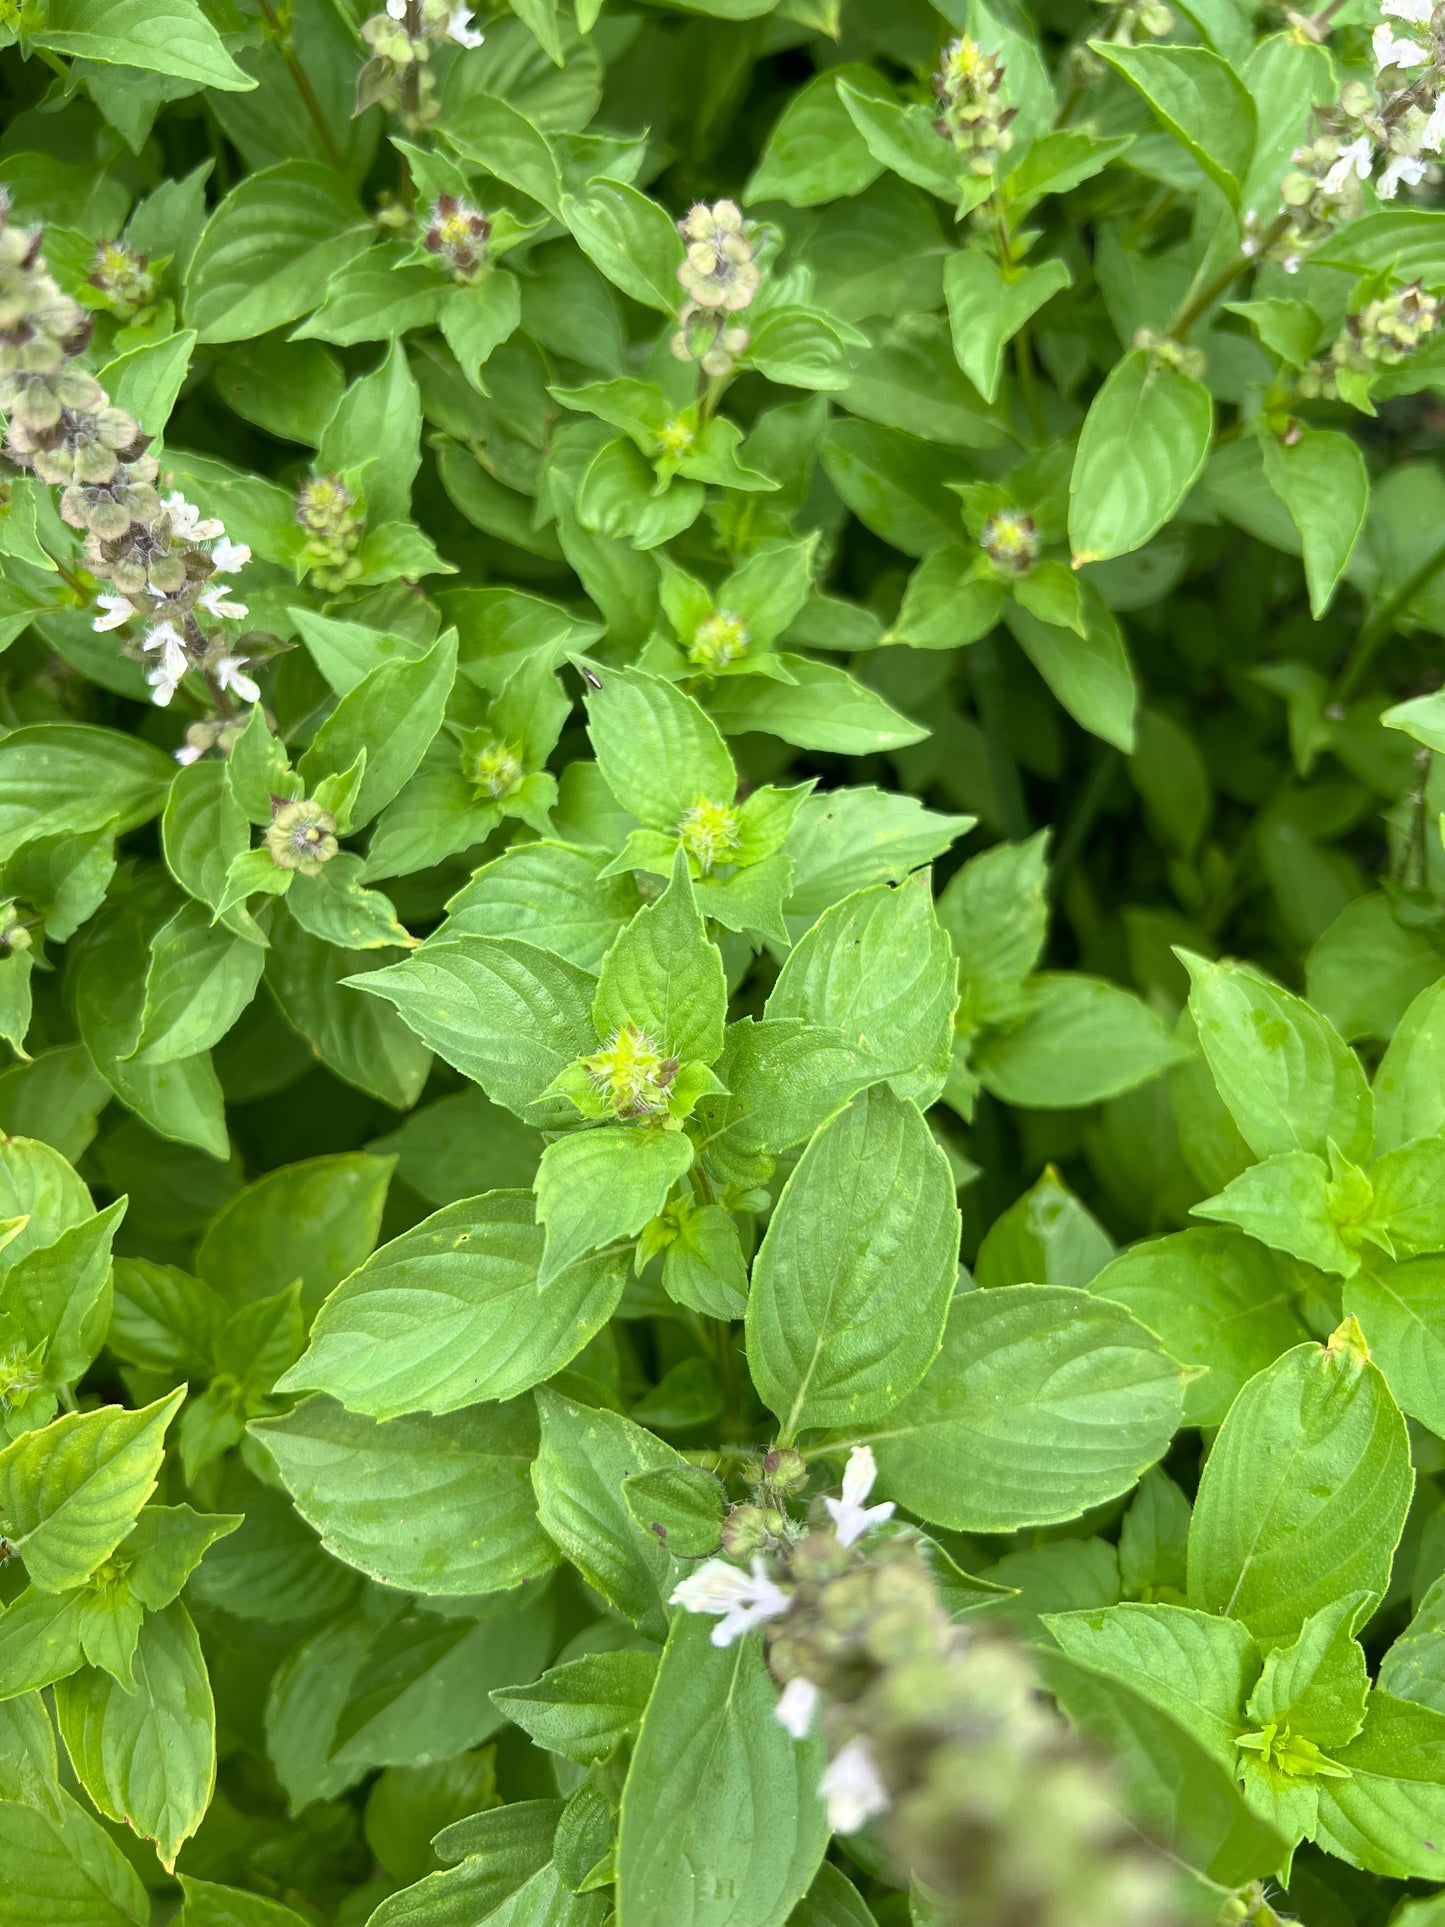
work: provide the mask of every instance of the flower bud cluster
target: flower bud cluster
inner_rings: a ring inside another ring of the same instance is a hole
[[[472,26],[472,10],[448,0],[386,0],[385,10],[364,21],[361,31],[372,51],[357,80],[355,113],[361,113],[374,104],[400,117],[404,131],[413,135],[426,129],[439,115],[435,78],[430,65],[433,49],[451,43],[469,49],[482,45],[483,35]]]
[[[1317,360],[1300,375],[1299,392],[1307,398],[1340,396],[1342,374],[1365,378],[1378,371],[1401,366],[1441,323],[1442,303],[1417,282],[1368,303],[1357,313],[1349,315],[1327,357]]]
[[[61,519],[84,535],[83,564],[98,581],[112,583],[113,593],[101,593],[94,629],[105,633],[141,616],[151,624],[137,652],[150,660],[147,676],[155,703],[166,706],[190,667],[203,667],[217,688],[253,702],[260,693],[227,642],[202,628],[201,613],[215,621],[244,619],[248,611],[217,576],[246,566],[251,550],[228,540],[219,520],[205,520],[178,492],[162,499],[156,487],[158,466],[135,416],[113,404],[102,385],[77,363],[91,336],[91,318],[56,285],[41,255],[41,234],[17,226],[0,199],[0,406],[9,416],[4,445],[11,462],[60,492]],[[123,249],[100,251],[118,257],[107,269],[116,288],[139,294],[145,263]]]
[[[614,1030],[603,1048],[580,1063],[593,1088],[619,1119],[635,1119],[665,1113],[668,1107],[673,1084],[680,1066],[676,1057],[666,1056],[651,1035],[629,1021]]]
[[[1197,380],[1204,378],[1207,365],[1205,354],[1197,348],[1176,340],[1167,334],[1142,326],[1132,336],[1132,347],[1148,351],[1153,365],[1167,367]]]
[[[308,537],[301,554],[320,588],[340,590],[362,573],[362,565],[356,555],[364,528],[365,515],[356,497],[337,474],[315,475],[301,485],[297,493],[296,518]]]
[[[717,865],[728,861],[740,844],[738,812],[731,806],[699,798],[684,813],[678,824],[678,835],[684,851],[697,865],[703,875],[710,874]]]
[[[739,616],[724,607],[713,610],[700,622],[686,646],[686,653],[690,662],[703,670],[718,670],[745,655],[750,639],[749,625]]]
[[[156,295],[156,278],[147,257],[119,242],[105,241],[98,244],[87,280],[109,312],[123,319],[130,319],[151,305]]]
[[[1024,511],[1016,509],[1001,509],[988,518],[979,537],[980,546],[996,568],[1005,576],[1021,576],[1030,573],[1039,559],[1040,539],[1033,518]]]
[[[1005,67],[997,56],[986,52],[966,33],[946,45],[938,72],[932,78],[940,110],[933,123],[935,131],[951,144],[970,172],[981,177],[991,176],[998,158],[1012,146],[1011,124],[1018,110],[1004,103],[1001,90]]]
[[[526,772],[519,752],[515,746],[486,735],[479,741],[469,741],[464,747],[462,757],[463,772],[481,796],[500,802],[515,794],[523,782]]]
[[[475,281],[487,264],[492,223],[481,210],[450,194],[441,194],[433,205],[421,238],[424,248],[446,266],[454,279],[464,284]]]
[[[678,224],[686,248],[676,276],[688,297],[679,315],[679,328],[671,343],[672,354],[681,361],[697,361],[707,375],[718,379],[728,374],[748,344],[749,332],[739,325],[730,325],[725,317],[743,313],[751,304],[761,284],[761,270],[755,258],[755,231],[732,200],[721,200],[712,205],[696,203]]]
[[[334,814],[309,798],[289,802],[277,797],[272,799],[272,820],[265,833],[265,842],[276,867],[309,876],[318,875],[326,863],[338,853],[337,820]]]

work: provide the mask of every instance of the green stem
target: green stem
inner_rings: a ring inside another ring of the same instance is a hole
[[[1229,264],[1182,304],[1166,331],[1169,336],[1178,341],[1184,341],[1195,323],[1232,285],[1240,275],[1258,262],[1284,233],[1290,218],[1289,213],[1282,213],[1263,233],[1253,251],[1236,255]]]
[[[1014,340],[1014,351],[1017,375],[1027,414],[1036,439],[1041,444],[1049,439],[1035,368],[1028,323],[1018,330]]]
[[[259,7],[317,134],[329,162],[336,171],[345,173],[345,163],[321,104],[308,75],[296,52],[289,32],[282,27],[271,0],[258,0]]]
[[[1057,901],[1082,855],[1086,842],[1104,802],[1120,762],[1120,751],[1113,746],[1101,744],[1096,747],[1092,768],[1074,810],[1059,839],[1049,878],[1049,896]]]
[[[1003,684],[997,652],[991,637],[973,644],[969,654],[970,674],[984,736],[988,765],[1000,826],[1006,839],[1016,842],[1028,836],[1031,826],[1018,769],[1007,739]]]
[[[62,581],[86,602],[90,600],[90,591],[70,567],[46,549],[45,552],[53,564]]]
[[[747,1428],[743,1413],[741,1380],[731,1326],[727,1321],[708,1319],[706,1323],[711,1333],[723,1389],[724,1413],[720,1429],[723,1439],[740,1439],[746,1436]]]
[[[1360,628],[1331,692],[1331,704],[1343,704],[1352,697],[1371,665],[1382,643],[1394,630],[1396,621],[1416,598],[1445,568],[1445,543],[1442,543]]]

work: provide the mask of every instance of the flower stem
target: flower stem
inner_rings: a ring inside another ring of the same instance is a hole
[[[321,104],[309,77],[296,52],[289,32],[282,27],[271,0],[258,0],[260,10],[316,131],[330,165],[340,173],[345,173],[345,163]]]
[[[1383,642],[1394,630],[1397,620],[1422,591],[1445,569],[1445,543],[1441,543],[1402,585],[1362,624],[1336,680],[1330,699],[1332,704],[1347,702],[1354,694]]]

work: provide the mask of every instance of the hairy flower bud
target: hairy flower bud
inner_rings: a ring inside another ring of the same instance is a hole
[[[719,608],[710,612],[700,623],[686,646],[686,653],[690,662],[703,669],[714,670],[724,667],[746,654],[750,639],[750,632],[746,622],[730,610]]]
[[[933,83],[940,111],[933,124],[935,131],[950,143],[971,172],[984,177],[992,174],[997,158],[1012,145],[1011,124],[1018,109],[1004,105],[1001,93],[1004,68],[997,55],[987,53],[966,33],[948,44]]]
[[[336,855],[339,848],[336,817],[311,799],[284,802],[278,799],[273,802],[273,819],[265,834],[266,845],[277,867],[310,876],[318,875],[326,862]]]
[[[740,844],[737,811],[731,806],[700,798],[686,810],[678,825],[678,833],[683,849],[705,876],[719,863],[727,861]]]
[[[422,233],[422,243],[426,250],[443,262],[456,280],[463,282],[474,281],[486,265],[492,223],[482,211],[450,194],[441,194],[433,205],[428,222]]]
[[[127,319],[148,306],[155,298],[155,276],[148,263],[148,257],[118,242],[100,242],[87,279],[113,313]]]
[[[598,1093],[604,1098],[619,1118],[638,1118],[665,1112],[679,1065],[677,1058],[665,1056],[660,1046],[648,1033],[629,1021],[613,1030],[604,1048],[582,1060],[582,1068]]]
[[[722,199],[710,206],[698,202],[677,225],[686,245],[684,260],[677,269],[677,278],[693,302],[703,308],[737,313],[749,306],[761,283],[761,272],[754,260],[751,233],[735,203]]]
[[[1000,571],[1007,575],[1027,575],[1038,561],[1040,544],[1035,523],[1027,513],[1014,509],[1002,509],[990,517],[983,527],[979,540],[984,552]]]

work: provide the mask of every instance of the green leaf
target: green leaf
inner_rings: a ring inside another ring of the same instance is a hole
[[[835,665],[779,652],[773,659],[790,673],[788,683],[764,677],[731,677],[719,685],[709,707],[714,720],[727,735],[763,731],[799,747],[859,756],[898,749],[923,740],[930,732],[909,719],[856,677]]]
[[[641,907],[641,898],[631,875],[606,875],[607,854],[544,840],[513,845],[474,872],[471,881],[448,902],[446,921],[429,941],[435,943],[470,934],[493,938],[513,937],[552,952],[588,972],[595,973],[616,937]]]
[[[107,1674],[90,1669],[71,1676],[57,1687],[56,1706],[61,1733],[77,1776],[101,1812],[154,1841],[162,1863],[171,1871],[182,1843],[196,1831],[209,1803],[215,1776],[215,1716],[210,1684],[196,1631],[184,1607],[175,1602],[144,1620],[135,1659],[136,1692],[129,1693]]]
[[[1270,485],[1283,502],[1300,533],[1312,615],[1318,620],[1326,612],[1364,525],[1369,502],[1369,475],[1360,449],[1346,434],[1302,427],[1296,440],[1285,442],[1268,436],[1263,442],[1264,473]]]
[[[743,194],[747,203],[780,200],[796,208],[809,207],[862,192],[877,177],[880,167],[837,91],[840,80],[868,96],[884,91],[878,76],[866,67],[855,63],[823,71],[792,95],[769,137]]]
[[[264,1898],[237,1888],[217,1884],[181,1874],[179,1878],[185,1898],[178,1927],[306,1927],[301,1917],[280,1902]]]
[[[1349,1195],[1339,1195],[1328,1165],[1313,1153],[1297,1151],[1277,1154],[1248,1169],[1230,1181],[1220,1193],[1191,1208],[1195,1214],[1236,1225],[1248,1235],[1323,1270],[1349,1278],[1359,1267],[1358,1237],[1342,1234],[1356,1231],[1357,1205]]]
[[[1256,144],[1257,113],[1251,94],[1225,58],[1202,47],[1121,44],[1098,41],[1089,45],[1140,93],[1163,128],[1174,137],[1236,207]]]
[[[84,1923],[86,1927],[150,1927],[150,1900],[133,1866],[103,1828],[70,1797],[61,1793],[60,1818],[8,1800],[0,1801],[0,1849],[7,1871],[6,1904],[15,1920],[47,1927]]]
[[[284,1418],[257,1422],[251,1428],[274,1459],[302,1517],[317,1531],[329,1552],[384,1584],[421,1593],[457,1594],[501,1591],[548,1571],[554,1557],[536,1522],[528,1474],[536,1446],[536,1420],[528,1400],[440,1416],[412,1415],[382,1423],[348,1412],[329,1399],[314,1396]],[[396,1530],[399,1517],[408,1521],[406,1532]]]
[[[1246,1725],[1245,1704],[1260,1674],[1260,1655],[1247,1630],[1236,1621],[1168,1604],[1122,1604],[1098,1611],[1045,1615],[1044,1624],[1072,1660],[1115,1678],[1175,1720],[1232,1774],[1237,1766],[1236,1736]]]
[[[938,1096],[949,1071],[958,971],[948,939],[935,917],[930,874],[922,871],[900,886],[876,885],[831,907],[791,951],[766,1004],[767,1020],[796,1019],[815,1026],[840,1030],[892,1085],[900,1097],[913,1097],[924,1108]]]
[[[241,92],[255,88],[256,81],[237,66],[197,0],[49,0],[42,26],[28,30],[29,45],[72,57],[168,75],[223,90]]]
[[[111,1245],[125,1212],[126,1200],[122,1199],[101,1212],[66,1230],[52,1244],[34,1247],[13,1263],[0,1279],[0,1315],[9,1315],[23,1334],[26,1347],[44,1346],[46,1376],[53,1385],[74,1384],[91,1364],[105,1338],[111,1307]]]
[[[1113,1259],[1091,1280],[1091,1292],[1122,1304],[1160,1338],[1171,1356],[1197,1373],[1185,1390],[1185,1424],[1218,1426],[1247,1381],[1309,1335],[1299,1307],[1311,1277],[1301,1266],[1229,1228],[1201,1227],[1134,1245]]]
[[[628,1258],[622,1253],[581,1261],[538,1293],[537,1281],[544,1239],[527,1192],[497,1191],[449,1206],[382,1247],[330,1295],[315,1323],[306,1355],[278,1381],[278,1390],[322,1390],[356,1411],[384,1420],[409,1411],[448,1412],[470,1404],[511,1398],[559,1371],[596,1334],[614,1310],[627,1280]]]
[[[636,1522],[678,1558],[706,1557],[720,1549],[721,1527],[727,1504],[725,1489],[716,1475],[700,1467],[682,1463],[626,1474],[623,1484],[625,1500]]]
[[[880,1084],[861,1094],[813,1139],[786,1184],[755,1263],[747,1317],[748,1359],[757,1390],[783,1421],[782,1437],[790,1442],[800,1430],[879,1421],[916,1387],[937,1354],[957,1277],[959,1221],[951,1169],[916,1107]]]
[[[1357,1272],[1344,1288],[1343,1310],[1358,1320],[1371,1353],[1400,1408],[1440,1435],[1445,1426],[1445,1375],[1445,1259],[1425,1256],[1403,1264],[1374,1264]]]
[[[203,904],[189,900],[156,932],[150,953],[140,1030],[130,1056],[149,1066],[177,1062],[208,1050],[226,1035],[255,995],[264,965],[264,951],[256,944],[215,926]]]
[[[588,729],[602,777],[620,804],[648,827],[675,834],[686,811],[701,799],[724,805],[732,803],[738,783],[732,760],[716,726],[699,705],[671,684],[636,670],[616,669],[603,673],[601,688],[588,691]]]
[[[1066,264],[1057,257],[1023,269],[1014,280],[1006,279],[992,256],[974,248],[951,254],[944,268],[944,285],[955,353],[960,367],[990,404],[997,398],[1005,346],[1057,292],[1070,285],[1072,277]]]
[[[602,963],[592,1012],[600,1038],[629,1023],[650,1035],[664,1057],[713,1064],[722,1051],[727,992],[721,953],[707,937],[702,915],[697,908],[686,857],[678,851],[667,888],[656,901],[640,909],[612,945]]]
[[[1153,360],[1145,349],[1132,349],[1116,364],[1091,403],[1081,434],[1070,487],[1069,534],[1075,567],[1129,553],[1143,546],[1174,514],[1202,470],[1209,448],[1214,410],[1208,390],[1199,380]],[[1158,54],[1197,52],[1202,59],[1216,60],[1199,49],[1150,49]]]
[[[667,1624],[666,1603],[679,1571],[669,1550],[635,1518],[625,1496],[624,1481],[633,1474],[675,1469],[682,1463],[677,1453],[649,1432],[617,1414],[580,1405],[553,1390],[545,1388],[536,1394],[541,1420],[541,1443],[532,1472],[537,1514],[552,1541],[598,1593],[650,1638],[663,1638]]]
[[[345,1153],[290,1163],[265,1175],[236,1193],[208,1226],[194,1257],[197,1272],[233,1308],[276,1294],[299,1278],[304,1306],[315,1309],[340,1280],[363,1263],[376,1244],[394,1160],[365,1153]]]
[[[1377,1691],[1369,1694],[1364,1732],[1336,1756],[1350,1779],[1320,1783],[1318,1844],[1353,1865],[1398,1878],[1434,1879],[1439,1848],[1432,1842],[1445,1811],[1445,1715]]]
[[[1184,953],[1191,980],[1190,1006],[1202,1048],[1220,1094],[1250,1148],[1260,1158],[1302,1149],[1324,1157],[1332,1140],[1346,1156],[1358,1161],[1369,1156],[1373,1135],[1372,1103],[1359,1060],[1325,1018],[1248,965],[1218,964]]]
[[[1239,1618],[1266,1649],[1293,1640],[1308,1617],[1347,1592],[1384,1592],[1413,1487],[1406,1428],[1378,1367],[1370,1363],[1354,1322],[1347,1320],[1327,1346],[1298,1345],[1248,1383],[1225,1420],[1204,1470],[1192,1518],[1189,1548],[1189,1598],[1194,1606]]]
[[[185,279],[185,316],[203,342],[242,340],[269,332],[305,313],[320,301],[330,276],[368,246],[373,232],[354,196],[335,172],[312,161],[287,161],[249,176],[231,191],[212,214],[190,260]]]
[[[32,1584],[53,1593],[85,1583],[126,1537],[154,1488],[164,1453],[166,1429],[184,1397],[184,1388],[134,1412],[113,1405],[63,1416],[46,1428],[25,1434],[0,1451],[0,1529],[22,1559]]]
[[[536,1181],[537,1214],[547,1231],[538,1282],[547,1291],[566,1269],[590,1251],[632,1238],[662,1209],[674,1184],[683,1178],[694,1162],[694,1147],[684,1131],[651,1126],[619,1124],[575,1133],[555,1140],[544,1150]]]
[[[1135,995],[1103,980],[1070,973],[1044,974],[1032,978],[1022,998],[1023,1019],[981,1041],[973,1064],[984,1087],[1007,1102],[1035,1108],[1070,1108],[1112,1097],[1158,1075],[1178,1060],[1178,1050],[1156,1014]]]
[[[1127,1490],[1164,1453],[1182,1417],[1182,1375],[1152,1335],[1120,1307],[1062,1287],[1018,1286],[962,1294],[953,1301],[941,1353],[918,1388],[875,1430],[863,1434],[875,1444],[881,1490],[924,1519],[965,1531],[1001,1532],[1068,1519]]]
[[[973,1267],[977,1284],[983,1289],[1022,1283],[1051,1284],[1083,1289],[1110,1264],[1116,1248],[1101,1224],[1066,1185],[1051,1164],[1033,1186],[993,1222],[980,1247]],[[1140,1321],[1157,1329],[1147,1317]]]
[[[757,1641],[743,1638],[723,1650],[711,1645],[706,1622],[681,1612],[673,1624],[623,1793],[618,1854],[618,1900],[624,1918],[640,1921],[687,1919],[697,1927],[780,1927],[812,1881],[827,1841],[826,1822],[817,1789],[824,1756],[820,1739],[792,1742],[774,1716],[775,1696]]]
[[[401,1018],[446,1061],[483,1086],[489,1096],[540,1125],[576,1116],[572,1106],[558,1099],[550,1112],[534,1105],[563,1069],[576,1058],[594,1051],[597,1041],[591,1013],[595,981],[575,965],[525,942],[468,937],[427,947],[404,962],[353,981],[355,987],[394,1005]]]
[[[578,1764],[589,1765],[606,1759],[639,1726],[657,1675],[659,1661],[653,1653],[622,1651],[589,1654],[549,1670],[534,1685],[496,1690],[491,1697],[502,1712],[528,1734],[535,1744]]]
[[[635,300],[670,317],[676,315],[682,296],[675,272],[683,260],[683,243],[676,227],[660,205],[626,183],[602,177],[589,181],[585,200],[564,194],[558,212],[586,255],[607,278]]]
[[[371,671],[340,703],[318,732],[299,767],[310,794],[323,778],[350,770],[362,748],[368,752],[360,787],[351,811],[351,826],[359,829],[395,797],[420,763],[440,727],[456,671],[456,631],[446,630],[423,658],[384,664]]]
[[[176,768],[169,758],[144,740],[114,731],[65,723],[42,723],[14,729],[0,742],[0,861],[6,861],[25,844],[46,837],[77,834],[107,828],[119,835],[149,820],[162,809]]]
[[[1417,1139],[1435,1135],[1445,1124],[1445,981],[1422,990],[1409,1005],[1378,1067],[1373,1086],[1376,1149],[1384,1153]]]

